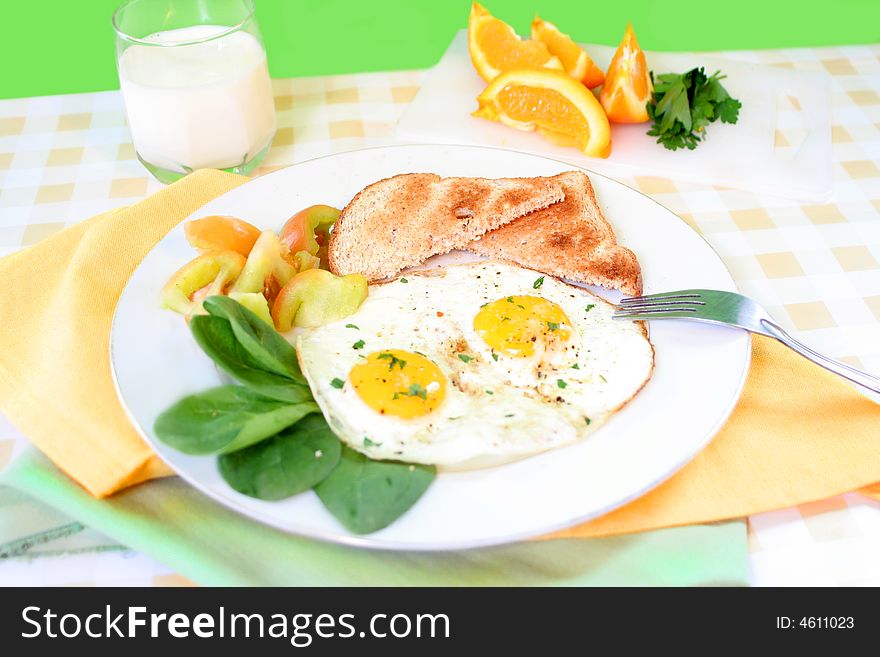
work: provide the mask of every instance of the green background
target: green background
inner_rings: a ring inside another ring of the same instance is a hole
[[[628,20],[633,22],[643,48],[659,50],[700,50],[812,46],[880,42],[880,0],[737,0],[725,2],[698,0],[489,0],[484,3],[498,17],[507,20],[524,36],[535,11],[581,41],[612,45],[619,41]],[[267,46],[272,76],[279,77],[427,67],[437,62],[457,29],[465,28],[471,0],[256,0],[257,15]],[[114,89],[118,87],[110,16],[122,0],[3,0],[0,12],[0,98]]]

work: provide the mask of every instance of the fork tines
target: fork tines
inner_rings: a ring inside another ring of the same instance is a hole
[[[684,291],[673,293],[663,293],[622,299],[616,307],[614,318],[634,318],[644,315],[649,316],[653,315],[680,314],[685,315],[698,311],[697,307],[706,305],[700,293],[695,291]]]

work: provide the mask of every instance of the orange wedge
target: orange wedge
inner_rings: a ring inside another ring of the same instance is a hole
[[[565,71],[588,87],[593,88],[602,84],[605,79],[604,73],[581,47],[574,42],[569,36],[563,33],[552,23],[545,21],[536,16],[532,22],[531,31],[531,39],[542,43],[548,48],[550,53],[559,59]]]
[[[620,123],[640,123],[648,120],[647,105],[653,89],[644,53],[640,48],[631,24],[629,24],[624,37],[611,61],[599,99],[610,121]]]
[[[546,45],[538,41],[524,41],[516,33],[511,26],[493,16],[479,3],[473,2],[468,27],[468,47],[473,65],[482,78],[488,82],[504,71],[514,68],[531,67],[544,67],[562,69],[562,63],[551,54]]]
[[[551,142],[563,146],[575,146],[588,156],[606,157],[610,154],[611,146],[610,126],[604,111],[594,95],[581,83],[562,71],[540,68],[511,69],[497,76],[478,97],[479,107],[473,116],[500,122],[521,130],[536,130]]]

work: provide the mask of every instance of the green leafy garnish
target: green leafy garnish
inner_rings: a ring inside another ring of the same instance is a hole
[[[235,336],[242,348],[264,369],[300,382],[306,382],[299,368],[295,349],[282,335],[252,312],[234,300],[224,296],[210,296],[204,302],[203,307],[210,315],[227,320]]]
[[[559,330],[560,324],[555,322],[547,322],[548,330],[553,331]]]
[[[378,359],[388,360],[390,361],[389,366],[389,370],[393,370],[396,364],[401,370],[406,366],[407,362],[404,360],[398,358],[392,354],[387,352],[383,352],[378,355]]]
[[[341,452],[341,444],[319,412],[307,416],[291,427],[274,436],[255,445],[219,457],[218,464],[221,476],[235,490],[243,494],[263,500],[280,500],[310,489],[325,478],[337,465]]]
[[[297,422],[308,414],[318,412],[318,406],[311,400],[296,404],[268,398],[241,386],[227,385],[214,388],[184,398],[159,415],[154,425],[156,436],[165,443],[185,454],[202,454],[225,453],[250,446],[274,435]]]
[[[364,447],[381,446],[382,444],[383,443],[378,443],[373,441],[368,437],[364,437],[363,442]]]
[[[588,417],[586,417],[584,418],[586,426],[589,426],[591,422],[590,418]]]
[[[355,329],[359,330],[359,327],[356,325],[350,323],[345,325],[345,328]]]
[[[386,527],[415,503],[434,479],[434,468],[395,462],[374,461],[343,446],[324,419],[298,366],[296,350],[275,328],[233,299],[214,295],[203,302],[207,315],[194,316],[190,325],[195,340],[216,365],[244,385],[225,385],[183,398],[160,415],[153,426],[156,437],[184,454],[217,455],[219,472],[230,487],[245,495],[266,500],[280,500],[313,488],[327,509],[353,532],[366,533]],[[403,394],[427,399],[427,390],[419,384],[413,384]],[[406,362],[386,352],[378,357],[390,360],[389,368],[405,368]],[[343,389],[345,382],[336,377],[329,382],[334,388]],[[364,437],[364,447],[382,445]],[[362,349],[366,342],[359,340],[351,347]],[[357,325],[347,323],[346,328],[358,329]]]
[[[465,363],[471,362],[470,361],[474,358],[470,356],[465,354],[458,354],[458,358]]]
[[[557,382],[557,386],[561,389],[562,389],[566,388],[568,384],[562,379],[558,379]]]
[[[571,366],[571,369],[579,370],[580,368],[579,364],[577,363],[576,363]]]
[[[415,396],[423,399],[427,399],[427,391],[421,384],[415,383],[410,385],[410,388],[406,391],[397,391],[393,393],[392,399],[395,400],[402,396]]]
[[[434,466],[412,465],[390,461],[375,461],[347,447],[343,447],[340,461],[334,470],[313,489],[327,509],[341,524],[354,533],[363,534],[370,533],[386,527],[408,510],[423,494],[435,477]]]
[[[418,383],[410,384],[408,395],[415,396],[425,399],[427,398],[427,391],[422,385]]]
[[[492,356],[493,360],[497,362],[499,359],[498,353],[492,352]]]
[[[590,304],[586,306],[585,310],[586,312],[590,312],[595,306],[597,304]]]
[[[399,279],[400,282],[405,284],[408,283],[408,279],[404,277],[403,277]]]
[[[651,77],[654,87],[652,97],[647,106],[648,114],[653,123],[648,135],[657,137],[657,142],[670,150],[685,148],[692,150],[706,137],[706,126],[719,119],[724,123],[736,124],[742,103],[730,96],[720,81],[725,77],[718,71],[708,78],[703,68],[699,67],[682,74],[669,73]]]
[[[541,276],[533,282],[533,289],[540,289],[542,286],[544,282],[544,276]]]
[[[277,400],[295,403],[312,400],[311,391],[306,383],[288,374],[281,374],[267,368],[247,351],[236,337],[230,322],[224,318],[207,315],[198,315],[191,319],[190,326],[194,339],[215,364],[234,378],[255,392]]]

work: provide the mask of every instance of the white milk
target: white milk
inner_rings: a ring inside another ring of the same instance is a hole
[[[132,45],[125,50],[119,60],[119,77],[134,146],[142,159],[155,166],[179,172],[200,168],[225,168],[237,166],[251,159],[268,145],[276,128],[272,90],[264,51],[258,40],[248,32],[238,31],[211,41],[175,47]],[[184,42],[207,37],[229,29],[229,27],[199,25],[152,34],[144,40],[160,43]]]

